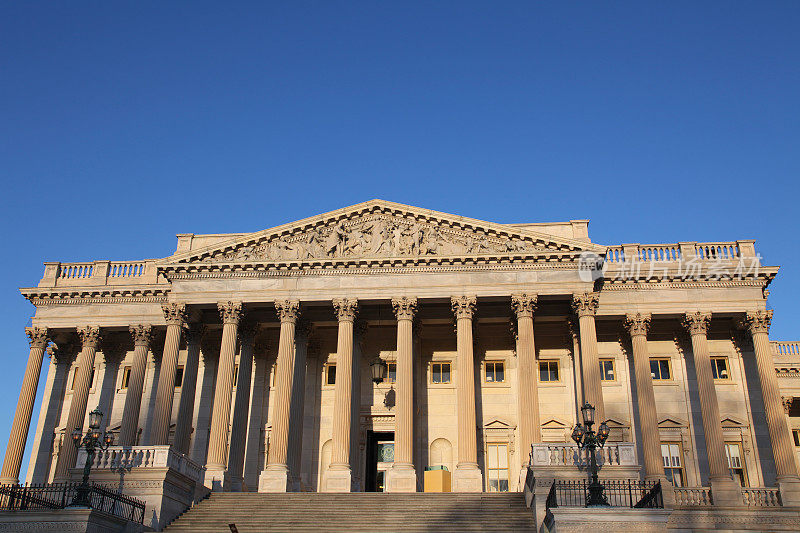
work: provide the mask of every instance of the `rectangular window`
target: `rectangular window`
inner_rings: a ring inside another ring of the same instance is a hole
[[[489,444],[487,447],[487,468],[488,488],[489,492],[508,492],[509,488],[509,471],[508,448],[508,444]]]
[[[616,379],[615,376],[614,359],[600,359],[599,363],[600,365],[600,369],[601,381],[613,381]]]
[[[431,364],[431,382],[435,384],[439,384],[450,383],[451,375],[451,366],[449,362],[443,363],[435,362]]]
[[[387,374],[386,383],[396,383],[397,375],[397,367],[396,362],[388,362],[387,365]]]
[[[182,385],[184,373],[184,367],[179,365],[176,369],[174,384],[175,389],[176,388],[180,388]]]
[[[237,387],[239,365],[235,363],[234,367],[233,378],[233,387]]]
[[[504,362],[498,361],[485,362],[485,380],[487,383],[500,382],[504,382]]]
[[[130,376],[131,370],[131,366],[127,366],[123,368],[122,374],[122,378],[121,382],[120,389],[127,389],[128,387]]]
[[[711,357],[711,362],[713,379],[718,380],[726,380],[730,379],[730,376],[728,366],[728,357]]]
[[[662,443],[661,446],[662,459],[666,476],[674,485],[680,487],[685,486],[685,480],[682,462],[681,443]]]
[[[73,373],[73,377],[71,386],[71,390],[75,390],[74,389],[76,382],[76,378],[78,373],[79,367],[75,367],[75,369]],[[91,370],[90,374],[90,378],[89,389],[93,388],[93,384],[95,376],[95,369],[94,366]]]
[[[792,431],[794,442],[795,447],[800,447],[800,429],[793,429]]]
[[[325,385],[335,385],[336,375],[336,365],[331,363],[330,363],[325,366],[324,373],[324,381]]]
[[[741,447],[739,443],[726,443],[725,448],[729,466],[731,473],[736,481],[743,487],[748,487],[746,470],[741,451]]]
[[[559,362],[556,360],[539,361],[540,382],[559,382]]]
[[[671,380],[671,366],[669,358],[651,358],[650,360],[651,376],[653,380]]]

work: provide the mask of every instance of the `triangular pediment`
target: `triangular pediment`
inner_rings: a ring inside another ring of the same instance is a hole
[[[666,417],[661,420],[658,423],[659,428],[665,429],[676,428],[680,428],[687,427],[686,423],[679,419],[671,417]]]
[[[364,261],[419,258],[454,257],[489,257],[493,258],[523,256],[546,257],[556,261],[574,261],[583,250],[604,254],[604,248],[584,241],[554,236],[523,229],[413,207],[380,200],[373,200],[368,202],[254,233],[243,235],[199,249],[174,255],[164,260],[161,266],[193,264],[310,262],[325,261]]]
[[[721,424],[723,428],[734,428],[743,427],[745,424],[737,417],[731,416],[727,416],[722,420]]]
[[[571,427],[570,423],[555,419],[551,419],[541,424],[542,429],[562,429],[566,428]]]
[[[484,429],[496,429],[494,430],[503,429],[507,430],[509,429],[513,429],[517,427],[506,421],[496,418],[489,422],[484,425]]]

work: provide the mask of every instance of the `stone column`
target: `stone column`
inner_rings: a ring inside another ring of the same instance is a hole
[[[3,465],[0,475],[0,484],[15,484],[19,482],[19,474],[30,425],[43,358],[44,351],[49,341],[49,334],[47,328],[25,328],[30,343],[29,357],[24,376]]]
[[[711,313],[697,312],[686,314],[682,322],[690,334],[697,378],[701,412],[706,444],[706,450],[710,472],[709,477],[714,505],[742,505],[742,494],[739,486],[733,479],[728,466],[725,452],[721,421],[715,387],[713,380],[707,337],[707,333],[711,318]]]
[[[173,449],[181,454],[188,455],[192,430],[195,398],[199,364],[200,344],[204,328],[200,323],[189,326],[186,332],[187,355],[184,369],[173,445]]]
[[[295,361],[291,405],[291,415],[289,429],[288,459],[289,463],[289,491],[298,492],[302,491],[301,482],[301,459],[302,455],[304,423],[305,385],[307,366],[306,362],[309,344],[309,336],[311,332],[311,323],[305,320],[300,320],[297,324],[295,334]]]
[[[351,492],[350,440],[351,434],[353,390],[353,362],[354,322],[357,311],[357,299],[342,298],[333,300],[333,305],[336,311],[338,322],[337,356],[336,361],[337,370],[336,375],[333,426],[332,451],[331,463],[324,477],[323,484],[325,492]]]
[[[272,418],[272,429],[268,454],[268,464],[259,479],[259,492],[286,492],[288,487],[288,449],[291,415],[291,404],[295,365],[295,329],[300,310],[300,301],[283,300],[274,302],[281,321],[275,384],[274,416]]]
[[[244,460],[248,420],[253,359],[253,345],[258,325],[248,322],[242,322],[239,329],[240,356],[233,419],[231,428],[230,447],[228,461],[228,469],[231,486],[229,490],[240,493],[243,489],[243,478]]]
[[[166,334],[156,394],[156,402],[151,424],[150,440],[152,445],[164,445],[169,443],[169,430],[172,414],[175,376],[177,367],[182,330],[186,321],[185,304],[171,303],[161,305],[167,324]]]
[[[136,325],[129,328],[134,341],[134,355],[128,385],[118,443],[123,446],[132,446],[136,444],[136,439],[139,427],[139,417],[142,400],[142,394],[147,362],[147,356],[152,336],[151,325]]]
[[[518,400],[520,447],[521,468],[523,472],[522,479],[526,478],[524,472],[528,465],[533,443],[541,442],[541,433],[536,371],[536,356],[534,334],[534,314],[538,298],[536,294],[517,294],[511,296],[512,307],[517,318],[517,350],[518,372]]]
[[[230,413],[238,329],[239,322],[242,317],[242,302],[218,302],[218,307],[223,323],[223,328],[212,413],[208,452],[206,466],[205,485],[215,491],[229,488],[229,480],[226,467],[228,443],[228,433],[230,421]]]
[[[391,300],[397,320],[396,391],[394,464],[387,474],[387,492],[416,492],[416,474],[413,461],[413,419],[414,405],[413,376],[413,319],[417,309],[417,298],[403,297]]]
[[[53,344],[46,350],[50,357],[49,368],[36,429],[26,478],[26,482],[30,484],[37,484],[47,482],[52,461],[55,428],[61,416],[64,394],[64,386],[74,352],[71,344],[57,346]]]
[[[88,396],[91,383],[91,376],[96,350],[100,342],[100,331],[99,327],[88,326],[77,330],[82,344],[82,350],[78,358],[72,399],[65,429],[64,441],[60,449],[54,480],[56,482],[64,482],[69,481],[70,469],[75,467],[77,450],[71,441],[70,433],[77,428],[83,429],[85,419]]]
[[[583,377],[582,381],[584,389],[583,394],[584,401],[589,403],[595,407],[595,417],[598,424],[605,420],[604,404],[602,391],[595,323],[595,316],[599,302],[599,296],[596,292],[573,295],[573,308],[578,316],[579,321],[581,357]]]
[[[575,400],[576,416],[579,417],[580,407],[584,404],[583,394],[582,375],[581,377],[582,368],[578,327],[576,317],[570,316],[567,321],[568,333],[567,343],[570,343],[572,347],[570,351],[572,361],[573,369],[575,393]]]
[[[755,355],[768,427],[776,469],[776,478],[784,505],[800,506],[800,481],[794,456],[794,448],[786,421],[786,417],[775,370],[768,334],[773,314],[771,310],[758,310],[747,313],[743,323],[752,336]]]
[[[656,405],[651,374],[647,338],[651,320],[651,314],[636,313],[627,315],[624,325],[631,337],[634,363],[634,370],[637,389],[637,395],[640,429],[643,447],[643,458],[646,480],[665,480]]]
[[[453,492],[482,492],[482,475],[477,462],[477,433],[476,414],[472,319],[476,306],[476,296],[451,297],[451,305],[456,319],[457,341],[457,393],[458,427],[457,465],[453,477]]]

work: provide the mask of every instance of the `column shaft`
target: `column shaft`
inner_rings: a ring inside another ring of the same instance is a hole
[[[152,417],[150,437],[151,444],[160,445],[168,444],[169,438],[169,427],[171,422],[174,393],[174,384],[177,367],[182,330],[185,319],[185,305],[173,303],[161,305],[167,322],[167,328],[156,394],[156,403]]]
[[[231,429],[230,447],[228,461],[228,469],[231,482],[231,491],[243,491],[243,471],[248,419],[253,361],[253,344],[256,331],[255,324],[244,324],[240,326],[239,336],[240,340],[240,354],[233,419]]]
[[[19,474],[33,410],[44,351],[48,341],[48,332],[46,328],[27,328],[26,332],[30,341],[29,357],[25,372],[11,431],[0,478],[0,483],[7,484],[14,484],[19,482]]]
[[[151,335],[151,328],[148,324],[129,327],[134,340],[134,353],[123,412],[122,423],[118,443],[123,446],[135,446],[139,427],[139,418],[142,400],[142,395],[147,363],[147,357]]]
[[[199,364],[200,342],[202,334],[202,327],[190,327],[187,336],[187,356],[184,368],[176,425],[173,449],[181,454],[188,455],[192,430],[195,398]]]
[[[645,480],[658,480],[664,478],[663,460],[661,454],[661,446],[654,392],[650,368],[647,334],[651,318],[649,314],[637,314],[627,315],[625,324],[631,336],[634,362],[634,370],[637,389],[637,398],[639,414],[640,430],[643,448],[643,459],[645,470]]]
[[[272,422],[273,427],[270,442],[268,458],[268,468],[279,469],[284,472],[288,471],[287,461],[288,453],[289,424],[291,416],[291,401],[295,362],[295,327],[299,309],[299,302],[275,302],[281,316],[281,320],[274,402],[275,415]],[[283,490],[287,490],[284,485]]]
[[[351,417],[353,362],[353,338],[354,314],[339,317],[337,346],[336,373],[333,427],[333,437],[331,467],[342,469],[349,469]]]
[[[69,470],[75,466],[77,450],[71,441],[70,432],[77,428],[83,428],[85,420],[88,395],[91,383],[91,377],[96,350],[100,340],[100,330],[96,327],[86,327],[78,330],[82,343],[82,350],[78,358],[75,378],[72,399],[65,429],[65,438],[59,453],[54,482],[64,482],[69,480]]]
[[[295,355],[291,404],[291,414],[289,428],[288,452],[289,482],[289,490],[296,492],[301,491],[301,462],[303,441],[306,367],[311,324],[306,321],[300,321],[296,327],[295,336]]]
[[[581,295],[575,295],[573,299],[573,306],[579,318],[581,358],[583,374],[584,400],[596,407],[595,416],[598,423],[605,420],[604,405],[600,375],[597,341],[595,323],[595,315],[599,301],[597,293],[585,293]]]
[[[536,377],[536,362],[534,332],[534,313],[537,301],[537,295],[512,295],[512,306],[517,317],[517,344],[518,376],[518,403],[520,434],[520,451],[519,456],[523,466],[527,465],[533,442],[541,442],[541,435],[538,393],[538,383]]]

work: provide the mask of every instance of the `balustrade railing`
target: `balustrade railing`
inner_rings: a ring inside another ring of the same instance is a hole
[[[135,468],[139,469],[158,468],[171,468],[195,481],[203,481],[204,467],[196,463],[184,455],[177,453],[167,445],[152,446],[136,446],[130,447],[112,446],[105,450],[97,450],[92,465],[92,469],[127,470]],[[82,448],[78,452],[77,465],[80,469],[86,464],[86,451]]]
[[[537,466],[568,466],[587,467],[590,453],[584,449],[579,449],[577,445],[566,443],[539,443],[532,446],[532,465]],[[622,466],[635,465],[635,449],[633,443],[618,443],[616,444],[607,444],[603,448],[596,450],[596,461],[601,467],[606,465],[613,466],[617,465]]]
[[[674,487],[675,502],[676,506],[682,506],[705,507],[713,505],[710,487]]]
[[[786,341],[772,341],[771,343],[773,355],[778,356],[800,356],[800,342],[796,341],[784,342]]]
[[[142,261],[101,261],[77,263],[63,263],[57,262],[45,263],[45,273],[38,287],[56,287],[112,285],[139,284],[154,284],[158,282],[155,260],[146,260]]]
[[[627,244],[608,247],[606,251],[605,262],[611,264],[627,262],[686,262],[694,260],[699,261],[737,261],[741,258],[756,258],[755,250],[753,241],[735,241],[731,242],[642,244]]]
[[[742,491],[743,498],[745,505],[752,507],[777,507],[781,506],[780,493],[778,488],[766,487],[758,487],[756,488],[743,488]]]

